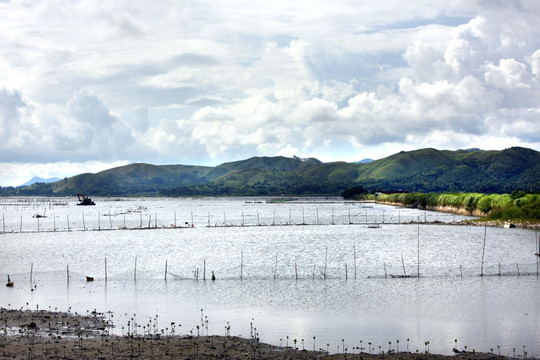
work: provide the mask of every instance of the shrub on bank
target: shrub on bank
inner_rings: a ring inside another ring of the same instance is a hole
[[[500,220],[509,220],[513,219],[524,220],[540,220],[540,193],[531,194],[521,191],[515,191],[511,194],[491,194],[469,193],[445,193],[441,194],[431,193],[417,193],[365,194],[360,199],[382,202],[398,203],[404,206],[424,208],[429,207],[449,207],[457,209],[464,209],[472,213],[478,211],[487,214],[487,219]]]

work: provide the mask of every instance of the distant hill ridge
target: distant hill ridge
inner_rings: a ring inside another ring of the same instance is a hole
[[[499,151],[471,149],[452,151],[429,148],[397,153],[385,158],[364,163],[331,162],[325,163],[313,158],[257,157],[222,164],[214,167],[187,165],[154,165],[141,163],[131,164],[106,170],[95,174],[82,174],[51,183],[37,183],[26,187],[1,189],[0,195],[53,195],[72,196],[79,192],[94,196],[162,195],[167,196],[211,196],[234,195],[240,196],[313,195],[339,195],[344,188],[360,185],[369,190],[383,190],[435,192],[474,192],[495,193],[510,192],[514,190],[540,191],[540,152],[528,148],[515,147]]]
[[[60,180],[60,178],[54,177],[46,179],[40,178],[42,177],[36,177],[36,176],[31,179],[20,186],[28,186],[37,183],[49,183],[54,182]]]

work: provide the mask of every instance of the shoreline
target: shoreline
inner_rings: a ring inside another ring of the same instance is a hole
[[[144,359],[206,359],[210,358],[229,359],[305,359],[393,359],[456,359],[501,360],[507,357],[494,354],[458,351],[453,355],[443,355],[428,353],[391,352],[372,353],[360,352],[359,348],[347,349],[344,353],[328,354],[323,348],[314,351],[295,343],[295,347],[282,347],[261,343],[255,338],[250,339],[231,336],[189,336],[177,335],[174,328],[158,331],[154,334],[117,336],[110,334],[109,330],[112,326],[103,313],[93,312],[87,315],[41,310],[8,310],[0,307],[0,354],[2,358],[19,359],[75,359],[82,358],[115,359],[137,358]]]

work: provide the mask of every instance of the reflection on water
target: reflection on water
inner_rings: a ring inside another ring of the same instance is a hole
[[[14,289],[0,288],[0,306],[54,308],[77,311],[113,311],[118,334],[131,318],[143,327],[157,319],[162,330],[174,323],[181,324],[180,333],[203,331],[212,334],[224,334],[228,322],[231,334],[249,337],[255,330],[263,341],[284,345],[297,339],[297,346],[315,347],[335,351],[344,344],[350,352],[361,345],[366,351],[370,342],[373,352],[397,348],[423,351],[428,340],[432,352],[449,354],[457,338],[459,347],[484,351],[500,348],[502,354],[510,354],[515,346],[519,351],[525,345],[530,357],[540,354],[539,304],[540,281],[537,275],[535,233],[527,230],[487,228],[484,260],[484,277],[480,277],[484,231],[483,227],[421,224],[410,224],[410,220],[452,222],[455,216],[386,206],[339,203],[303,203],[271,204],[234,199],[168,200],[143,202],[147,216],[163,220],[170,213],[169,225],[186,217],[188,227],[148,229],[113,231],[8,231],[0,235],[4,253],[0,260],[0,277],[10,274],[16,285]],[[137,208],[139,201],[101,202],[90,210],[100,214],[126,213],[125,209]],[[74,228],[83,219],[80,207],[66,205],[51,209],[74,220]],[[3,206],[5,223],[13,223],[12,219],[36,210]],[[379,229],[365,226],[366,213],[368,218],[379,224]],[[393,278],[389,275],[417,275],[419,269],[421,278]],[[84,218],[86,227],[103,226],[89,221],[88,212]],[[127,216],[126,222],[136,228],[140,222]],[[87,284],[85,276],[93,276],[96,281]],[[117,215],[114,221],[123,223],[124,215]],[[209,281],[211,271],[215,272],[217,281]],[[219,213],[221,223],[215,227]],[[285,223],[308,225],[289,226]]]

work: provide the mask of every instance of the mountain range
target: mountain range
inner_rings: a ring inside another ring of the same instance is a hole
[[[471,149],[451,151],[430,148],[398,153],[382,159],[359,163],[335,162],[324,163],[314,158],[254,157],[244,160],[225,163],[214,167],[186,165],[156,165],[137,163],[109,169],[95,174],[87,173],[49,183],[38,183],[28,186],[13,188],[0,188],[0,195],[24,195],[73,196],[80,192],[90,196],[134,196],[151,195],[174,196],[228,196],[327,195],[338,195],[346,188],[360,186],[372,191],[467,192],[500,193],[522,190],[540,192],[540,152],[529,148],[514,147],[503,150],[488,150]]]
[[[31,177],[33,178],[21,185],[22,186],[28,186],[37,183],[48,183],[58,181],[60,180],[60,178],[54,177],[46,179],[44,179],[40,177]]]

